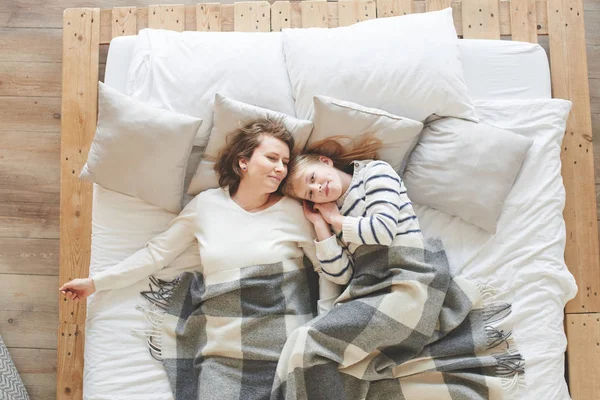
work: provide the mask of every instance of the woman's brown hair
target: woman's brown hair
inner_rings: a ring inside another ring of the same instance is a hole
[[[314,143],[307,147],[303,153],[295,157],[293,157],[288,166],[288,175],[284,182],[280,188],[284,194],[296,198],[292,182],[292,177],[299,171],[311,164],[320,162],[320,156],[325,156],[331,159],[335,168],[347,172],[351,172],[352,168],[352,161],[357,160],[365,160],[378,158],[378,152],[381,148],[383,144],[381,140],[370,133],[366,133],[354,139],[350,137],[342,135],[333,136]]]
[[[231,195],[236,193],[242,177],[242,172],[238,161],[243,158],[250,159],[254,151],[261,143],[264,136],[269,136],[280,140],[287,144],[291,153],[294,148],[294,139],[292,135],[285,127],[281,120],[273,119],[259,119],[229,134],[226,139],[226,145],[220,152],[216,160],[214,169],[219,178],[219,186],[223,188],[228,187]]]

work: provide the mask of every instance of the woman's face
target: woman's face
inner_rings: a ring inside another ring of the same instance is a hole
[[[257,188],[263,190],[267,193],[272,193],[276,191],[287,174],[287,168],[290,156],[290,149],[286,143],[270,136],[263,136],[261,143],[254,151],[250,159],[244,159],[240,160],[240,166],[244,172],[242,179]]]
[[[298,198],[316,203],[325,203],[335,201],[341,197],[343,193],[341,178],[331,159],[322,156],[319,161],[310,163],[305,167],[297,171],[291,179],[294,193]]]

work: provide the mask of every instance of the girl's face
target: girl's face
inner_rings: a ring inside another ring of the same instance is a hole
[[[326,157],[321,156],[318,162],[313,162],[302,168],[290,178],[294,193],[298,198],[316,203],[324,203],[336,201],[343,195],[342,182],[339,172],[333,165],[332,160]]]
[[[290,152],[288,145],[284,142],[270,136],[264,136],[260,144],[254,151],[250,159],[241,159],[239,162],[241,167],[244,172],[242,179],[258,189],[267,193],[273,193],[278,189],[282,181],[287,175],[287,167],[289,162]]]

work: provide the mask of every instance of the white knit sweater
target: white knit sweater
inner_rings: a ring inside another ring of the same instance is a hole
[[[245,211],[232,200],[227,190],[214,189],[203,192],[195,197],[171,223],[166,231],[150,240],[146,246],[117,265],[92,277],[98,291],[125,287],[143,279],[165,267],[194,242],[198,241],[203,274],[211,274],[252,265],[274,263],[289,259],[301,258],[305,253],[317,268],[320,269],[315,252],[314,241],[315,235],[312,225],[304,216],[302,206],[296,201],[286,197],[265,210],[252,213]],[[326,297],[335,295],[335,293],[324,293]]]
[[[335,231],[336,234],[325,240],[315,243],[321,267],[320,275],[337,284],[347,284],[353,275],[354,262],[352,256],[358,247],[363,244],[398,245],[423,248],[423,238],[419,224],[402,180],[389,164],[384,161],[355,161],[353,175],[349,188],[337,201],[341,214],[345,216],[342,231]]]

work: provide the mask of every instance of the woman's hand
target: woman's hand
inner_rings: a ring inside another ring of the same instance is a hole
[[[321,214],[324,219],[328,224],[333,226],[336,230],[341,231],[343,223],[343,217],[340,212],[335,202],[329,202],[325,203],[315,204],[314,208]]]
[[[84,299],[96,291],[94,281],[90,278],[86,278],[82,279],[75,279],[68,282],[63,285],[59,290],[63,294],[68,298],[75,300]]]

